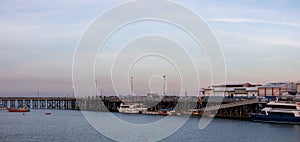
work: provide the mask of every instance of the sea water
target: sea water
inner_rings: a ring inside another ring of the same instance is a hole
[[[90,125],[80,111],[66,110],[32,110],[26,113],[18,113],[8,112],[4,110],[0,110],[0,141],[10,142],[21,141],[27,142],[32,141],[36,142],[40,141],[47,142],[71,142],[69,141],[80,142],[112,141],[114,140],[108,138],[97,131]],[[216,118],[204,129],[198,129],[199,118],[189,118],[187,122],[177,131],[171,135],[161,140],[165,142],[183,141],[212,142],[254,142],[300,142],[300,125],[277,124],[263,123],[239,120],[221,119]],[[112,113],[117,117],[129,123],[140,124],[145,124],[154,122],[163,118],[165,116],[153,115],[125,114]],[[104,114],[109,112],[92,112],[90,113]],[[52,115],[45,115],[45,112],[50,112]],[[127,136],[130,137],[130,131]]]

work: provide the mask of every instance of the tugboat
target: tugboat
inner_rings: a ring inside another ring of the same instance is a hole
[[[294,103],[296,102],[270,102],[265,106],[260,113],[251,113],[250,116],[253,121],[265,122],[280,123],[296,124],[300,124],[300,102]]]

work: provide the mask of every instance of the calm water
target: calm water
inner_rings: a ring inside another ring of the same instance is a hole
[[[10,113],[0,109],[0,141],[41,141],[48,142],[59,141],[57,142],[66,141],[66,142],[73,141],[95,142],[96,141],[112,141],[112,140],[98,133],[84,118],[80,111],[52,110],[34,110],[24,115],[21,113]],[[280,142],[284,141],[289,142],[299,142],[300,138],[300,125],[287,125],[279,124],[257,123],[245,121],[222,119],[216,119],[206,128],[202,130],[198,129],[199,118],[190,118],[188,122],[176,132],[170,136],[162,140],[166,142],[180,141],[192,141],[215,142],[221,141],[224,142],[237,142],[241,141],[248,142]],[[126,121],[133,123],[147,123],[156,121],[163,118],[162,116],[138,115],[128,115],[115,113],[116,116]],[[51,112],[51,115],[44,115],[45,112]],[[105,113],[103,112],[93,112],[96,113]]]

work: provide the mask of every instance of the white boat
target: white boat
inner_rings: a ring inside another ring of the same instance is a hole
[[[251,117],[253,121],[267,122],[280,123],[299,124],[300,124],[300,105],[299,101],[298,103],[292,102],[294,103],[288,102],[270,102],[265,106],[260,113],[254,113],[250,114],[250,118]]]
[[[126,104],[128,105],[121,103],[120,107],[118,109],[119,112],[122,113],[136,114],[140,114],[148,110],[147,109],[143,104],[133,103],[135,104]]]

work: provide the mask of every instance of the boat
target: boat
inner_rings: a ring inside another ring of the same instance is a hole
[[[10,112],[29,112],[30,110],[26,107],[22,107],[24,108],[7,108],[7,111]]]
[[[120,107],[118,108],[117,108],[120,113],[136,114],[140,114],[146,111],[147,111],[147,107],[146,107],[142,104],[135,103],[133,104],[126,104],[128,105],[121,103]]]
[[[201,115],[203,112],[202,113],[201,109],[190,109],[187,111],[182,112],[184,115],[197,116]]]
[[[171,109],[160,109],[158,113],[161,115],[166,116],[171,116],[173,112],[174,114],[175,112],[175,111]]]
[[[270,102],[268,103],[267,103],[266,107],[262,109],[260,113],[250,113],[250,116],[253,121],[265,122],[280,123],[296,124],[300,124],[300,102],[297,103],[293,102]]]
[[[45,115],[51,115],[51,113],[49,112],[45,112]]]

